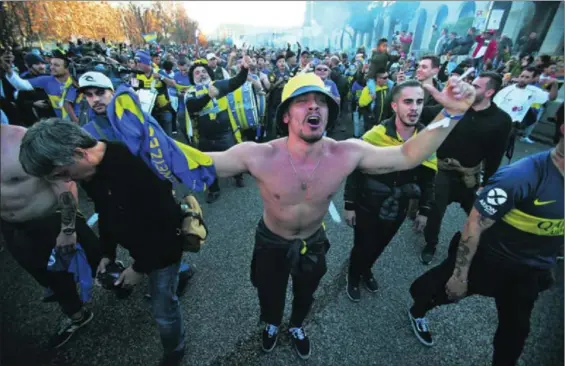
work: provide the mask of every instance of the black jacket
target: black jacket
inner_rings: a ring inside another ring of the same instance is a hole
[[[137,272],[146,273],[166,267],[180,260],[182,253],[181,239],[177,234],[181,228],[183,216],[181,209],[172,195],[172,184],[157,177],[141,158],[134,156],[123,143],[104,141],[107,147],[104,156],[91,180],[81,182],[88,196],[94,200],[95,209],[99,216],[100,245],[104,256],[114,260],[116,253],[118,243],[128,250],[135,261],[132,268]]]
[[[51,105],[51,103],[47,94],[43,89],[38,88],[30,91],[18,91],[17,105],[20,113],[21,121],[24,126],[30,126],[34,123],[42,119],[46,119],[52,117],[57,117]],[[48,108],[43,109],[34,107],[32,103],[42,100],[47,101]],[[28,72],[20,74],[22,79],[30,79],[41,75],[34,75]]]
[[[379,185],[383,184],[389,188],[395,188],[404,186],[408,184],[415,184],[420,188],[419,207],[419,214],[427,216],[435,197],[434,192],[435,170],[419,164],[416,168],[404,171],[400,171],[377,175],[366,174],[356,169],[347,179],[345,189],[344,198],[346,210],[352,210],[363,209],[370,212],[375,213],[380,209],[380,205],[384,202],[387,197],[380,195],[377,190]],[[387,119],[379,127],[385,127],[387,136],[397,139],[397,133],[394,119]],[[416,128],[418,132],[426,127],[419,123]],[[406,207],[410,197],[407,197],[403,200]]]
[[[505,153],[512,125],[511,117],[491,101],[491,106],[485,110],[479,111],[470,108],[447,137],[437,151],[438,159],[452,158],[456,159],[465,167],[474,167],[484,162],[483,186],[496,171]],[[440,105],[429,107],[425,106],[420,121],[427,126],[444,108]]]

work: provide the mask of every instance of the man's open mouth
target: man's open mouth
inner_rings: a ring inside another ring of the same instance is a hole
[[[320,127],[321,125],[321,118],[318,116],[311,116],[307,118],[307,123],[311,128],[315,129]]]

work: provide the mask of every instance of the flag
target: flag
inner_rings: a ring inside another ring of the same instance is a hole
[[[146,43],[152,43],[156,44],[157,42],[157,33],[155,32],[150,33],[142,34],[142,36]]]
[[[194,191],[204,191],[208,185],[212,184],[216,178],[215,169],[211,157],[192,147],[177,141],[167,136],[156,120],[151,116],[142,111],[140,102],[133,90],[125,85],[121,85],[116,92],[115,96],[108,107],[107,115],[119,141],[125,143],[133,154],[142,158],[147,165],[163,180],[167,179],[172,182],[181,182]]]

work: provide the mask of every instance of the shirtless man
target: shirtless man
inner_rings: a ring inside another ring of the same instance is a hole
[[[402,145],[393,147],[377,147],[357,139],[353,139],[339,142],[323,136],[325,130],[335,122],[340,109],[330,94],[326,92],[322,80],[314,74],[301,74],[289,80],[284,89],[276,115],[276,122],[283,131],[288,131],[288,137],[261,144],[250,142],[239,144],[224,152],[209,153],[213,158],[218,176],[225,177],[248,172],[256,178],[264,204],[264,213],[257,226],[255,247],[251,267],[251,279],[258,292],[262,320],[268,324],[263,332],[263,350],[269,352],[275,347],[284,307],[288,276],[292,274],[294,299],[289,328],[290,337],[299,356],[304,359],[310,357],[310,342],[303,329],[303,322],[309,311],[313,300],[312,296],[326,270],[325,254],[329,248],[323,222],[331,200],[349,174],[357,168],[370,175],[414,168],[434,153],[461,117],[473,103],[475,95],[473,87],[454,78],[441,93],[431,86],[424,86],[445,108],[428,127]],[[402,104],[416,103],[416,100],[401,100]]]
[[[62,327],[49,342],[51,347],[58,348],[67,342],[77,330],[92,320],[94,314],[84,307],[79,297],[72,274],[67,272],[51,272],[46,269],[53,248],[55,247],[65,253],[73,251],[77,240],[86,252],[91,268],[96,268],[99,260],[97,237],[88,226],[81,214],[77,214],[78,200],[77,188],[74,182],[52,182],[27,175],[22,168],[18,159],[21,140],[26,131],[23,127],[8,125],[0,125],[1,157],[0,178],[1,182],[0,199],[1,230],[5,240],[5,245],[17,262],[43,286],[51,289],[64,314],[68,317],[64,321]]]

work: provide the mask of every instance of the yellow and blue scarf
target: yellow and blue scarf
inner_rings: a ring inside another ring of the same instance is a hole
[[[131,88],[123,85],[118,88],[114,98],[108,107],[107,116],[118,139],[127,145],[130,151],[137,156],[141,157],[157,176],[164,180],[166,179],[172,182],[181,182],[191,189],[197,191],[202,191],[216,179],[216,172],[211,157],[194,148],[168,137],[155,119],[142,111],[138,97]]]

